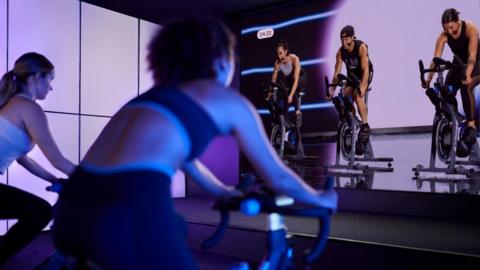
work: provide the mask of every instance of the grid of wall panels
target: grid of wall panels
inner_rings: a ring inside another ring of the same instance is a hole
[[[81,114],[112,116],[126,101],[138,95],[138,19],[88,4],[82,2],[81,37]]]
[[[53,90],[45,101],[40,102],[45,110],[74,113],[78,112],[79,101],[78,94],[79,70],[79,2],[76,0],[9,0],[9,68],[13,68],[15,60],[24,53],[34,51],[43,54],[54,64],[56,76],[52,84]]]

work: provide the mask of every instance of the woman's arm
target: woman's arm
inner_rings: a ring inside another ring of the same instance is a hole
[[[34,143],[38,145],[41,150],[49,161],[55,168],[68,175],[72,173],[76,166],[63,156],[54,140],[49,128],[47,119],[45,113],[37,103],[25,100],[23,106],[23,120],[26,128]]]
[[[192,161],[185,164],[182,168],[183,171],[190,176],[192,180],[193,180],[203,188],[213,194],[214,196],[222,198],[226,198],[234,196],[238,196],[242,193],[233,187],[224,185],[209,169],[202,164],[199,160],[196,159]]]
[[[274,64],[274,69],[272,75],[272,82],[276,83],[278,74],[279,66],[280,63],[277,59]]]
[[[23,156],[17,159],[17,162],[31,173],[51,183],[53,183],[57,182],[57,177],[53,175],[46,170],[42,167],[36,162],[32,159],[30,158],[26,155]]]
[[[446,32],[441,32],[438,38],[437,39],[434,52],[434,57],[440,57],[442,56],[445,44],[447,41],[447,37],[445,33]],[[434,72],[430,72],[426,80],[426,86],[422,86],[425,88],[427,88],[431,81],[434,75]],[[429,68],[430,69],[434,68],[434,64],[433,61],[432,61]]]

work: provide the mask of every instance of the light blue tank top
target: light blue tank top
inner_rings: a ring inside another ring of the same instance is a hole
[[[3,174],[9,166],[13,161],[29,152],[33,147],[32,141],[27,133],[23,130],[19,128],[12,123],[6,119],[0,116],[0,174]]]
[[[292,61],[289,60],[287,63],[280,63],[280,69],[286,77],[287,76],[288,76],[292,73],[293,69]]]

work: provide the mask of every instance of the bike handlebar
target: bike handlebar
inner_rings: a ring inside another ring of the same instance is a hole
[[[319,219],[319,228],[316,241],[312,247],[303,258],[304,263],[310,264],[318,257],[325,247],[328,239],[328,235],[330,228],[330,217],[333,210],[322,207],[298,208],[290,206],[279,206],[275,203],[276,199],[275,193],[267,189],[259,191],[252,191],[247,193],[241,197],[236,197],[225,200],[216,201],[213,206],[213,209],[218,210],[221,215],[221,219],[217,228],[213,235],[204,241],[201,245],[203,249],[209,249],[218,243],[227,229],[230,217],[228,212],[235,211],[241,211],[247,215],[255,215],[261,212],[270,214],[274,213],[291,216],[314,217]],[[242,183],[238,184],[244,188],[250,186],[254,179],[252,176],[248,176],[249,183]],[[333,188],[333,179],[328,178],[326,186],[328,190]]]
[[[53,183],[49,186],[48,186],[44,189],[47,191],[58,193],[61,191],[64,185],[67,180],[67,179],[62,178],[58,178],[58,181],[54,183]]]
[[[274,88],[280,89],[285,91],[288,90],[288,89],[282,81],[277,82],[279,83],[269,81],[267,88],[265,87],[263,83],[261,85],[265,92],[274,92]]]
[[[420,77],[423,85],[426,85],[426,81],[424,77],[425,74],[431,72],[435,72],[440,73],[446,70],[452,69],[453,68],[463,70],[462,79],[465,79],[466,75],[465,72],[466,66],[460,58],[456,55],[454,55],[453,61],[450,62],[439,57],[434,57],[432,60],[433,64],[434,64],[433,68],[429,69],[425,69],[424,65],[422,60],[419,60]]]
[[[325,89],[326,95],[330,94],[328,92],[329,87],[335,87],[339,86],[341,87],[346,85],[347,84],[359,85],[360,84],[360,80],[358,78],[355,74],[351,73],[347,76],[341,73],[337,74],[337,83],[329,83],[328,77],[326,75],[324,80],[325,82]]]

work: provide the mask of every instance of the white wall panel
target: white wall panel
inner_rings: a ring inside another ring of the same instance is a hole
[[[53,90],[49,98],[42,102],[44,110],[78,113],[79,55],[79,1],[75,0],[15,0],[9,2],[9,69],[13,68],[15,60],[24,53],[34,51],[45,55],[55,66],[56,77],[52,84]]]
[[[148,53],[148,46],[152,38],[157,32],[160,28],[160,26],[156,24],[146,21],[140,19],[140,43],[139,47],[140,59],[139,58],[140,68],[139,76],[140,82],[140,93],[144,92],[153,86],[152,73],[148,69],[147,55]]]
[[[97,117],[89,116],[81,116],[81,130],[80,153],[82,160],[88,150],[91,146],[110,119],[110,118]]]
[[[86,114],[104,115],[111,116],[127,101],[137,95],[138,81],[138,20],[134,18],[88,4],[82,2],[81,40],[81,113]]]

